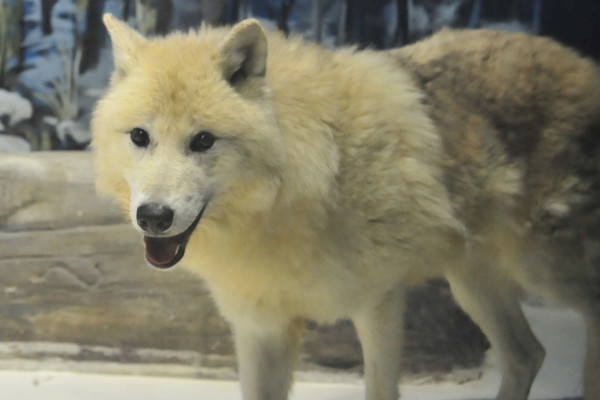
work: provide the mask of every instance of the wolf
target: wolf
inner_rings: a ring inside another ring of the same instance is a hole
[[[500,356],[503,375],[497,400],[525,400],[546,353],[525,320],[519,301],[528,290],[580,311],[587,323],[587,352],[584,382],[585,400],[600,400],[600,73],[593,62],[546,38],[481,30],[446,30],[413,45],[386,52],[342,48],[334,51],[265,30],[257,20],[247,19],[232,27],[207,28],[148,39],[109,14],[103,18],[112,38],[115,66],[107,94],[98,102],[92,122],[97,189],[118,200],[144,240],[147,263],[164,270],[180,263],[204,279],[234,334],[243,398],[247,400],[287,400],[305,319],[326,323],[342,318],[352,319],[363,349],[366,400],[397,400],[405,288],[433,277],[446,278],[457,301],[485,333]]]

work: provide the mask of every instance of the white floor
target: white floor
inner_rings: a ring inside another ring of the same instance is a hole
[[[129,376],[100,375],[46,371],[0,371],[1,399],[34,400],[121,400],[142,399],[147,400],[172,399],[241,400],[237,382]],[[584,352],[584,328],[580,317],[572,311],[550,308],[526,307],[526,314],[539,338],[547,349],[547,359],[532,389],[531,399],[556,399],[579,396],[582,390],[581,377]],[[460,385],[453,383],[410,383],[402,385],[402,400],[447,400],[492,399],[498,386],[499,374],[494,357],[490,354],[481,380]],[[290,400],[362,400],[364,393],[361,382],[358,378],[336,383],[320,383],[300,382],[296,384]]]

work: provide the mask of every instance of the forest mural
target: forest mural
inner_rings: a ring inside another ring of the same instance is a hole
[[[514,0],[222,0],[0,0],[0,150],[16,151],[64,149],[73,150],[86,149],[90,141],[89,125],[90,113],[108,81],[112,67],[108,39],[101,21],[103,13],[110,12],[125,20],[146,35],[163,34],[176,29],[185,30],[196,27],[203,22],[210,24],[228,24],[249,16],[260,18],[269,28],[281,30],[286,33],[295,32],[330,47],[352,43],[361,47],[388,48],[416,40],[444,26],[490,27],[527,31],[537,34],[550,35],[593,57],[600,57],[600,3],[595,0]]]
[[[5,0],[0,2],[0,117],[2,133],[19,137],[25,140],[32,149],[83,148],[89,143],[89,136],[83,108],[82,96],[86,97],[79,77],[97,65],[104,33],[100,21],[105,1],[71,0],[42,1],[38,0]]]

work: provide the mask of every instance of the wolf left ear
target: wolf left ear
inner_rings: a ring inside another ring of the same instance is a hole
[[[263,78],[266,74],[267,52],[267,41],[265,33],[260,23],[255,19],[247,19],[234,26],[230,33],[220,46],[220,52],[224,77],[233,87],[238,87],[251,78]]]
[[[103,20],[112,40],[113,48],[113,54],[116,70],[115,72],[117,76],[126,76],[137,63],[139,50],[146,44],[147,40],[139,33],[112,15],[108,13],[104,15]]]

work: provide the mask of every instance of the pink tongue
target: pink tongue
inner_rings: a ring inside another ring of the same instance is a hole
[[[167,264],[174,260],[177,254],[178,242],[172,238],[158,238],[144,237],[144,239],[146,250],[146,256],[153,264]]]

